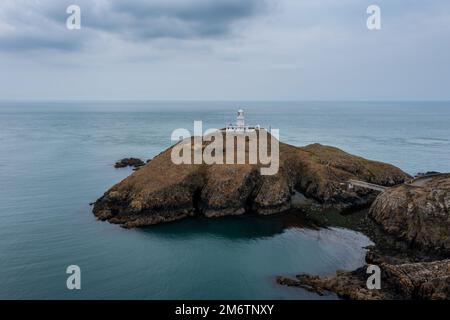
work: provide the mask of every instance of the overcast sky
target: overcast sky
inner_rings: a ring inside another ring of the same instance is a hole
[[[450,100],[450,0],[372,0],[78,0],[0,0],[0,99],[41,99],[214,100]],[[66,8],[71,4],[79,4],[82,12],[82,30],[67,30],[66,25]],[[370,31],[366,28],[367,8],[371,3],[381,6],[382,30]]]

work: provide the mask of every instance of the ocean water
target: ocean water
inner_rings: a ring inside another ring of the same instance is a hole
[[[315,230],[305,227],[298,216],[239,217],[210,220],[197,218],[170,224],[130,230],[94,219],[89,205],[111,186],[132,173],[130,169],[113,169],[115,160],[130,156],[149,159],[171,145],[170,134],[176,128],[193,129],[193,120],[202,120],[205,128],[220,128],[233,121],[238,107],[245,107],[248,122],[279,129],[282,142],[303,145],[316,142],[335,146],[364,157],[391,163],[412,174],[427,171],[450,172],[450,102],[140,102],[1,102],[0,107],[0,298],[119,299],[336,299],[332,294],[320,297],[301,289],[278,286],[275,282],[276,275],[293,275],[304,272],[326,275],[340,269],[353,269],[363,264],[364,248],[371,241],[360,233],[337,228]],[[82,290],[72,292],[66,288],[66,267],[73,264],[80,266],[82,275]]]

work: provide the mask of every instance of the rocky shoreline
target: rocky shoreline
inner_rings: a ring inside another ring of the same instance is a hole
[[[334,275],[323,277],[305,274],[300,274],[293,278],[281,276],[276,279],[279,284],[304,288],[322,295],[327,291],[335,292],[340,298],[349,299],[374,300],[383,299],[437,299],[446,300],[450,299],[450,255],[448,249],[450,229],[450,187],[450,173],[416,179],[413,184],[405,184],[394,187],[381,194],[375,201],[369,210],[344,216],[338,213],[330,214],[313,214],[311,218],[323,225],[346,227],[366,234],[375,244],[366,254],[366,265],[354,271],[339,271]],[[366,271],[369,265],[375,265],[381,268],[381,290],[368,290],[366,282],[369,276]]]

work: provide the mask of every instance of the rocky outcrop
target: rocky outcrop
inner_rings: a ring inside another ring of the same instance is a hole
[[[381,289],[368,289],[367,284],[367,266],[351,272],[339,271],[333,276],[320,278],[322,277],[307,275],[298,275],[295,279],[283,277],[278,277],[277,282],[283,285],[301,287],[322,295],[327,291],[335,292],[339,296],[343,298],[355,300],[374,300],[397,299],[445,300],[450,299],[450,260],[441,260],[443,261],[411,263],[396,265],[384,263],[380,264],[381,274]]]
[[[122,168],[129,167],[138,168],[146,164],[140,159],[136,158],[124,158],[124,159],[117,161],[114,166],[116,168]]]
[[[338,271],[335,275],[327,277],[321,277],[312,275],[304,274],[297,275],[295,278],[279,277],[277,278],[277,282],[281,285],[283,285],[302,288],[322,296],[329,292],[336,293],[340,298],[354,300],[377,300],[394,299],[395,295],[390,294],[386,291],[374,290],[369,290],[366,285],[367,277],[365,273],[366,268],[361,268],[351,272],[343,271]]]
[[[385,278],[395,287],[401,295],[409,299],[450,299],[450,260],[416,263],[412,263],[397,265],[382,264],[381,267],[385,274]]]
[[[381,194],[375,201],[370,210],[370,214],[383,228],[387,232],[395,236],[408,242],[410,245],[443,253],[450,253],[450,174],[441,174],[432,176],[419,178],[410,183],[394,187]]]
[[[263,215],[281,212],[291,208],[293,195],[297,192],[308,199],[312,199],[324,207],[336,207],[341,209],[370,204],[377,195],[370,190],[358,189],[348,190],[344,183],[349,179],[357,179],[386,186],[392,186],[403,182],[410,177],[396,167],[384,163],[372,161],[351,155],[336,148],[315,144],[300,148],[280,142],[280,169],[276,175],[266,176],[260,173],[261,164],[174,164],[171,160],[172,147],[158,155],[150,162],[121,182],[111,188],[95,203],[93,212],[100,219],[121,224],[126,227],[135,227],[171,221],[198,214],[208,217],[215,217],[229,215],[238,215],[250,212]],[[248,146],[246,146],[246,156],[248,159]],[[206,147],[209,143],[203,143],[202,148]],[[225,153],[226,149],[215,151]],[[259,135],[268,133],[261,130]]]

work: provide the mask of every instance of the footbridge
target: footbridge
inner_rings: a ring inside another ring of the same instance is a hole
[[[413,187],[422,188],[432,179],[438,177],[449,177],[450,174],[432,173],[434,174],[430,174],[417,177],[414,178],[409,181],[404,182],[404,185]],[[358,187],[374,190],[379,192],[383,192],[389,188],[389,187],[374,184],[363,181],[356,180],[350,179],[345,183],[349,189],[353,189],[355,186]]]
[[[358,187],[369,189],[381,192],[383,192],[389,188],[387,187],[370,183],[362,181],[351,179],[347,181],[347,186],[348,184],[349,189],[353,189],[355,186]]]

